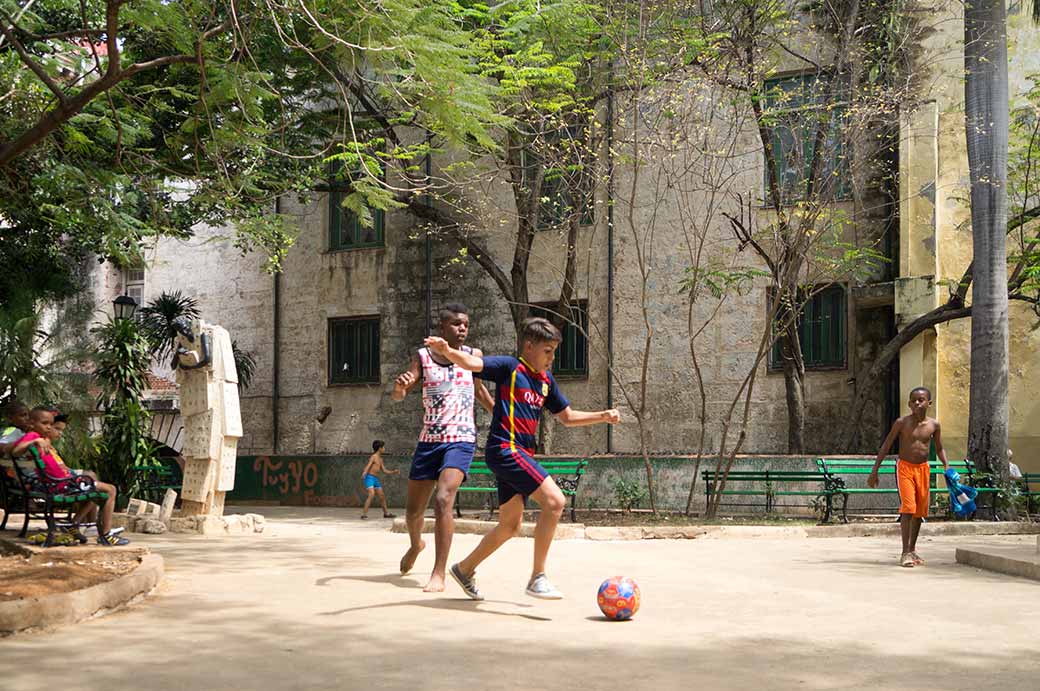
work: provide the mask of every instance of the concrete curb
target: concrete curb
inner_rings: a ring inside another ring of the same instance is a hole
[[[118,610],[150,594],[162,580],[164,573],[164,563],[161,556],[148,553],[142,555],[140,563],[135,570],[116,579],[72,592],[55,594],[33,599],[0,602],[0,636],[5,636],[33,629],[39,629],[70,624]]]
[[[587,526],[583,524],[561,522],[557,530],[556,539],[585,539],[599,541],[625,541],[651,539],[785,539],[879,537],[898,536],[900,528],[896,522],[818,526],[748,526],[741,525],[635,526]],[[924,526],[921,534],[926,537],[941,536],[971,536],[1017,534],[1040,534],[1040,523],[1014,522],[929,523]],[[455,532],[459,534],[486,534],[495,526],[496,522],[470,519],[457,519]],[[520,537],[533,537],[534,523],[522,523]],[[393,521],[392,532],[407,533],[403,517]],[[422,533],[432,533],[435,522],[433,518],[425,518]]]
[[[1029,548],[1020,548],[1012,550],[1002,550],[998,547],[977,549],[957,548],[955,557],[957,562],[965,565],[1018,577],[1040,581],[1040,538],[1038,538],[1036,552],[1031,554]]]

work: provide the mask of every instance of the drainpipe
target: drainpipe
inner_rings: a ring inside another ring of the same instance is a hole
[[[607,271],[607,348],[608,357],[607,408],[614,408],[613,366],[614,362],[614,198],[614,160],[612,151],[614,120],[613,64],[611,60],[608,67],[608,82],[611,86],[607,98],[606,142],[607,146],[607,252],[608,256]],[[613,425],[607,425],[607,453],[613,453],[614,447]]]
[[[428,227],[425,236],[425,273],[426,277],[425,286],[426,326],[426,336],[432,335],[433,278],[432,243],[431,231]],[[431,137],[427,134],[427,142],[428,150],[424,165],[427,186],[429,184],[432,173],[432,153],[429,148]],[[427,207],[432,206],[432,200],[427,192],[424,196]]]
[[[280,268],[274,273],[273,280],[273,354],[272,377],[272,455],[277,455],[279,448],[279,441],[280,419],[279,415],[280,401],[280,346],[281,314],[280,305],[281,285],[280,280],[281,272]],[[275,213],[281,215],[280,195],[275,197]]]

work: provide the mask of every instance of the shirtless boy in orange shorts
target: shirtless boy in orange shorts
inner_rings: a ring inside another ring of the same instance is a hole
[[[897,482],[900,498],[900,517],[902,544],[901,567],[911,567],[924,563],[916,551],[916,543],[923,518],[928,515],[930,476],[930,467],[928,461],[930,442],[934,439],[937,454],[945,469],[949,467],[945,451],[942,445],[940,423],[926,415],[931,402],[931,391],[924,387],[917,387],[910,392],[909,401],[910,414],[897,419],[885,439],[868,480],[868,487],[875,488],[878,483],[878,470],[895,439],[899,438],[899,458],[896,469]]]

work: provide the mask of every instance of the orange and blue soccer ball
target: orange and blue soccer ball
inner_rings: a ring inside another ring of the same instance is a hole
[[[634,616],[640,605],[640,590],[638,585],[633,579],[622,576],[616,576],[607,579],[599,586],[597,600],[600,610],[609,619],[617,621],[627,620]]]

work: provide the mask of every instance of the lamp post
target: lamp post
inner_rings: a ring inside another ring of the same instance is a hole
[[[113,300],[113,311],[115,319],[119,320],[132,318],[138,306],[137,302],[131,297],[127,295],[120,295]]]

